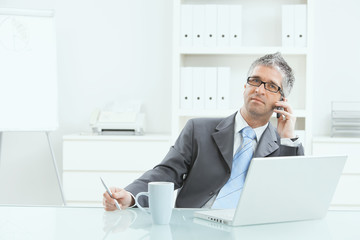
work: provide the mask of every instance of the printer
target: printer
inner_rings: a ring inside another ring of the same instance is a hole
[[[120,104],[113,103],[109,106],[102,110],[95,110],[92,114],[90,121],[90,126],[94,133],[108,135],[144,135],[145,114],[140,112],[141,103],[137,101],[134,102],[127,102]]]

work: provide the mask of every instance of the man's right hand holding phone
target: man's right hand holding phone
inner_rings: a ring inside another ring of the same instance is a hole
[[[295,128],[296,118],[293,114],[292,108],[288,102],[287,98],[283,98],[283,101],[279,100],[279,101],[275,103],[276,108],[275,106],[274,112],[281,114],[282,115],[278,118],[277,129],[277,130],[281,138],[295,138],[295,131],[294,133]],[[284,108],[282,109],[277,109],[279,108]]]

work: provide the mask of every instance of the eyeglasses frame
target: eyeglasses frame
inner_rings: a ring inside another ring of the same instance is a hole
[[[266,83],[270,83],[268,82],[264,82],[261,80],[260,79],[261,78],[253,77],[249,76],[247,79],[247,84],[251,85],[249,86],[260,87],[263,83],[264,85],[264,89],[270,92],[275,93],[280,92],[281,96],[284,96],[283,92],[281,87],[274,83],[272,83],[278,87],[278,90],[275,92],[272,91],[266,88],[265,85]],[[260,80],[260,82],[261,82],[259,86],[253,85],[249,83],[249,79],[252,78],[256,78]]]

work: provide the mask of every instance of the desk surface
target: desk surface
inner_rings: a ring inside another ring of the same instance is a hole
[[[165,240],[217,239],[274,239],[278,240],[285,239],[304,239],[309,240],[313,239],[320,240],[324,239],[341,240],[360,239],[360,211],[329,211],[324,219],[318,220],[239,227],[230,227],[194,218],[193,213],[196,209],[174,209],[170,225],[152,225],[150,216],[137,209],[133,209],[111,212],[106,212],[101,208],[50,207],[26,206],[4,206],[0,207],[0,239],[34,239],[38,240],[65,239],[137,239]]]

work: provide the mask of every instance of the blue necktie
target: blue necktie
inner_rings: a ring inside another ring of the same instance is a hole
[[[234,156],[232,167],[231,175],[229,179],[225,185],[221,189],[215,201],[212,206],[213,209],[227,209],[236,208],[245,180],[249,165],[253,155],[253,145],[252,143],[256,136],[254,131],[251,127],[247,126],[240,131],[243,137],[243,141]]]

